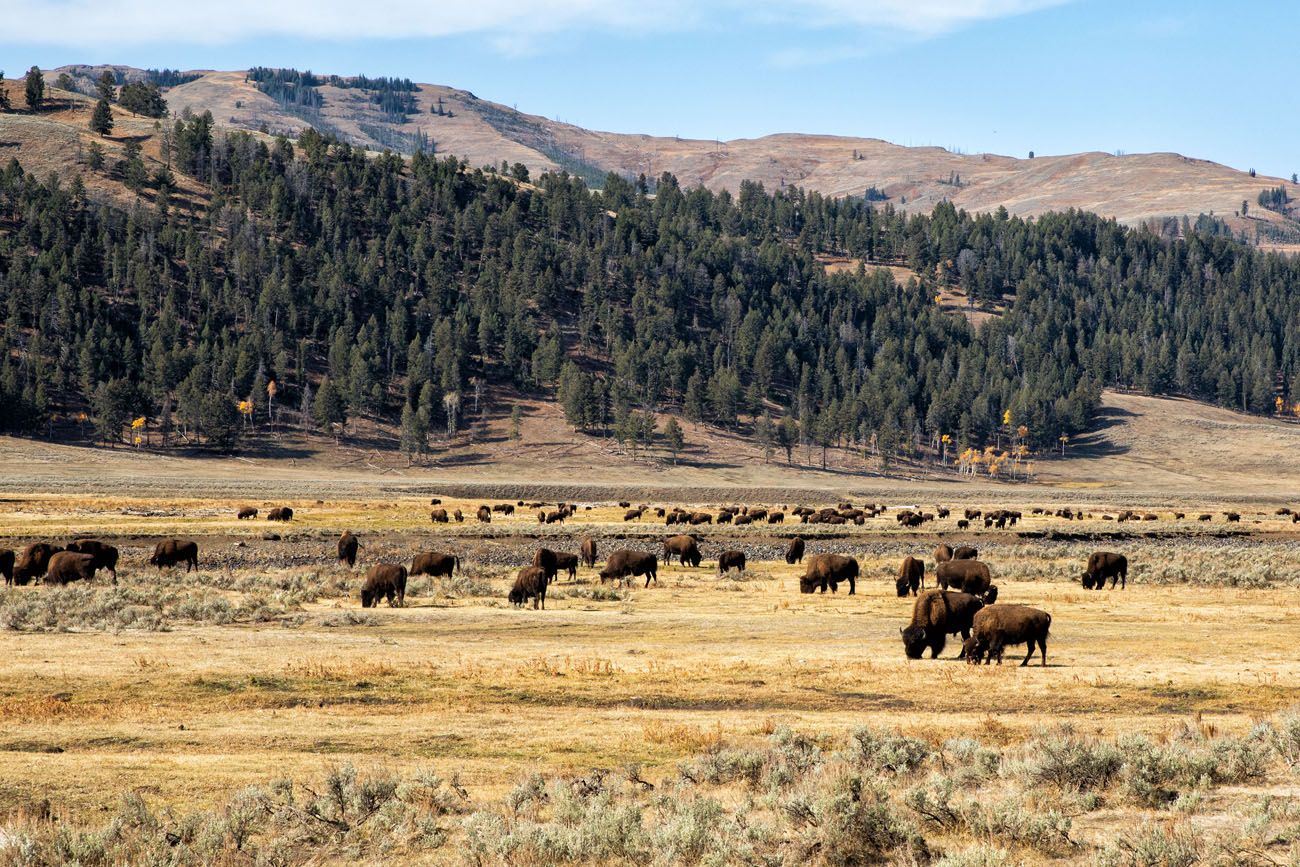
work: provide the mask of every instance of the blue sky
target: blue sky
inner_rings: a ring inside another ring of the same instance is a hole
[[[598,129],[724,139],[790,131],[870,136],[910,145],[932,145],[1016,155],[1099,151],[1176,151],[1278,176],[1300,171],[1300,122],[1295,91],[1300,64],[1293,47],[1300,30],[1300,5],[1286,0],[797,0],[487,0],[453,4],[429,0],[224,0],[220,3],[140,0],[0,0],[0,65],[10,76],[34,63],[46,68],[77,61],[177,68],[242,68],[258,64],[345,74],[393,75],[460,87],[520,109]]]

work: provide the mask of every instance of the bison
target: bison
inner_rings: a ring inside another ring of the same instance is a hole
[[[963,530],[969,529],[970,523],[967,519],[958,519],[956,523],[957,528]]]
[[[287,522],[293,519],[294,513],[293,508],[285,506],[286,507],[276,507],[270,510],[267,517],[267,521]]]
[[[639,521],[641,518],[643,513],[641,509],[628,509],[624,514],[623,520],[626,522],[634,521]]]
[[[987,564],[977,560],[955,560],[937,565],[935,575],[938,585],[945,590],[950,588],[962,591],[975,596],[983,596],[991,587],[991,575]]]
[[[92,539],[73,540],[67,547],[67,551],[92,555],[94,559],[93,569],[97,570],[105,569],[112,573],[113,583],[117,584],[117,576],[116,567],[119,557],[118,549],[114,546]]]
[[[42,577],[46,574],[51,557],[63,549],[51,544],[42,542],[29,545],[17,559],[13,572],[13,583],[19,586],[25,585],[37,578]]]
[[[978,558],[978,550],[970,546],[960,546],[954,550],[952,560],[973,560]]]
[[[149,561],[151,565],[161,568],[171,567],[183,562],[186,563],[186,573],[198,569],[198,547],[195,541],[170,538],[157,543],[154,552]]]
[[[896,592],[898,597],[914,596],[918,595],[918,589],[924,587],[924,561],[907,555],[901,564],[896,581]]]
[[[800,593],[826,592],[828,585],[832,593],[837,592],[837,585],[842,581],[849,583],[849,595],[855,595],[855,585],[859,572],[859,565],[856,559],[837,554],[818,554],[809,559],[805,573],[800,579]]]
[[[572,513],[563,507],[559,509],[545,514],[543,520],[545,524],[562,523]],[[543,515],[539,511],[539,516]]]
[[[241,520],[248,519],[253,519],[257,517],[259,513],[257,507],[246,506],[238,509],[237,514],[237,519]]]
[[[381,598],[386,598],[391,607],[403,607],[408,573],[405,566],[393,564],[374,564],[367,573],[360,594],[362,608],[375,607]]]
[[[14,570],[16,559],[14,550],[8,549],[0,549],[0,573],[4,578],[6,586],[12,585],[14,577]]]
[[[453,514],[454,520],[459,523],[464,521],[464,514],[460,509],[456,509]]]
[[[665,565],[671,565],[672,559],[675,555],[683,566],[689,565],[694,568],[698,568],[702,559],[697,542],[694,537],[687,535],[678,535],[668,538],[663,544],[663,556]]]
[[[933,558],[937,564],[946,562],[953,559],[953,550],[948,544],[940,544],[935,549],[933,553]]]
[[[415,555],[408,574],[412,576],[421,575],[427,575],[431,577],[451,577],[454,572],[461,569],[461,562],[456,554],[436,552],[422,552]]]
[[[542,570],[545,580],[549,582],[555,578],[558,570],[556,552],[550,549],[544,547],[538,549],[535,553],[531,565],[539,568]]]
[[[1086,568],[1081,577],[1081,583],[1085,589],[1102,589],[1109,577],[1113,590],[1118,582],[1122,590],[1126,585],[1128,565],[1126,556],[1111,552],[1094,552],[1088,559]]]
[[[430,515],[431,523],[448,523],[449,521],[447,510],[443,508],[438,508],[431,511]]]
[[[476,516],[478,521],[484,523],[490,523],[491,521],[492,515],[490,507],[486,505],[482,505],[478,508]]]
[[[725,573],[733,569],[743,572],[746,570],[746,557],[743,552],[734,550],[729,550],[724,552],[719,556],[717,569],[720,575]]]
[[[805,541],[800,537],[796,535],[791,541],[786,551],[785,557],[786,563],[792,565],[802,561],[805,550]]]
[[[702,512],[691,513],[688,519],[689,524],[693,525],[706,524],[712,524],[714,519],[712,513]]]
[[[646,577],[646,588],[653,580],[657,585],[657,571],[658,561],[656,555],[623,549],[613,552],[606,561],[606,567],[600,571],[599,575],[602,582],[608,580],[623,580],[630,577],[637,577],[642,575]]]
[[[590,568],[594,568],[597,557],[597,545],[594,539],[590,537],[583,537],[580,541],[580,557],[584,565]]]
[[[944,648],[948,635],[960,633],[964,640],[970,637],[973,616],[985,606],[981,600],[967,593],[935,589],[918,596],[914,605],[912,619],[907,627],[900,629],[906,656],[911,659],[920,659],[927,648],[931,651],[931,658],[937,658]]]
[[[508,595],[508,600],[513,606],[523,607],[531,597],[533,601],[533,608],[545,610],[545,598],[548,582],[542,568],[537,566],[527,566],[520,570]]]
[[[556,552],[556,565],[557,573],[566,571],[571,581],[576,581],[577,570],[579,563],[579,556],[573,553],[561,552]]]
[[[768,513],[767,520],[768,524],[779,524],[784,523],[785,517],[784,513],[779,511]]]
[[[1047,612],[1028,606],[1016,604],[1003,604],[983,608],[974,615],[972,621],[972,634],[964,646],[968,661],[977,665],[981,659],[990,663],[995,659],[1001,665],[1004,648],[1009,645],[1027,644],[1027,654],[1020,666],[1027,666],[1036,648],[1041,650],[1042,665],[1046,666],[1046,646],[1052,618]]]
[[[93,555],[69,551],[62,551],[54,554],[49,560],[47,572],[44,578],[44,583],[48,585],[63,585],[81,580],[88,581],[93,579],[96,568],[94,564],[95,559]]]
[[[346,563],[349,568],[355,567],[357,552],[360,545],[357,537],[349,531],[345,530],[341,535],[337,544],[337,561]]]

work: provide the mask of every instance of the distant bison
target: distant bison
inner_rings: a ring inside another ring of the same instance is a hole
[[[408,574],[405,566],[393,564],[376,564],[370,568],[366,575],[361,591],[361,603],[363,608],[375,607],[381,598],[385,598],[391,607],[403,607]]]
[[[492,515],[491,510],[487,505],[481,505],[477,511],[476,517],[478,521],[485,523],[490,523]]]
[[[978,550],[970,546],[959,546],[953,552],[952,560],[973,560],[978,558]]]
[[[924,588],[924,561],[907,555],[901,564],[896,581],[896,592],[898,597],[914,596],[918,594],[919,588]]]
[[[949,561],[953,558],[953,550],[948,544],[940,544],[935,549],[933,553],[933,558],[937,564]]]
[[[991,575],[987,564],[977,560],[953,560],[938,565],[935,573],[936,581],[941,588],[946,590],[950,588],[963,591],[976,596],[983,596],[991,587]]]
[[[849,586],[849,595],[855,594],[855,585],[859,572],[859,566],[856,559],[837,554],[818,554],[809,559],[805,573],[800,579],[800,593],[825,592],[828,586],[832,593],[837,592],[837,587],[840,582],[847,582]]]
[[[575,554],[566,552],[556,552],[556,564],[557,574],[561,572],[566,572],[572,582],[576,580],[577,570],[579,563],[579,556]]]
[[[970,637],[973,616],[985,606],[982,601],[967,593],[937,589],[932,589],[918,596],[914,605],[912,619],[908,626],[900,630],[907,658],[921,659],[926,648],[930,650],[932,659],[937,657],[945,647],[947,635],[961,633],[963,640]]]
[[[785,517],[784,513],[779,511],[768,513],[767,520],[768,524],[775,524],[784,523]]]
[[[1236,512],[1224,512],[1224,515],[1227,522],[1240,522],[1240,514]]]
[[[270,510],[267,516],[267,521],[287,522],[293,520],[294,512],[292,508],[286,506],[284,507],[276,507]]]
[[[438,508],[431,511],[430,515],[431,519],[431,523],[448,523],[449,521],[447,510],[443,508]]]
[[[570,513],[567,509],[562,508],[545,514],[539,513],[539,517],[541,517],[545,524],[559,523],[563,523]]]
[[[969,662],[977,665],[981,659],[989,663],[995,659],[1001,665],[1004,647],[1011,645],[1027,644],[1027,654],[1020,666],[1027,666],[1036,648],[1041,650],[1042,665],[1046,666],[1046,646],[1052,618],[1047,612],[1029,606],[1014,604],[1003,604],[983,608],[974,615],[972,622],[972,634],[963,647]]]
[[[16,559],[14,550],[8,549],[0,549],[0,573],[4,578],[6,586],[12,585],[14,577],[14,570]]]
[[[456,509],[453,514],[454,520],[459,523],[464,521],[464,514],[460,509]]]
[[[258,509],[256,507],[246,506],[237,510],[237,519],[241,520],[246,519],[252,519],[257,517],[258,513]]]
[[[969,528],[970,524],[969,520],[963,519],[959,519],[956,523],[957,528],[964,530]]]
[[[435,552],[422,552],[414,556],[409,572],[409,576],[426,575],[433,577],[451,577],[455,571],[461,568],[460,560],[455,554]]]
[[[684,566],[689,565],[694,568],[698,568],[702,559],[696,540],[690,535],[678,535],[668,538],[663,544],[663,556],[665,565],[670,565],[674,556],[678,558],[679,562]]]
[[[93,569],[98,570],[103,569],[112,573],[113,583],[117,584],[117,576],[116,567],[119,557],[118,548],[93,539],[82,539],[74,541],[67,546],[67,551],[91,555],[94,559]]]
[[[597,558],[597,545],[594,539],[590,537],[583,537],[580,541],[580,556],[583,564],[590,568],[594,568]]]
[[[1094,552],[1088,559],[1086,568],[1081,577],[1082,586],[1086,589],[1102,589],[1109,578],[1113,590],[1118,582],[1122,589],[1126,587],[1128,564],[1126,556],[1111,552]]]
[[[802,561],[805,550],[805,541],[800,537],[796,536],[791,541],[786,551],[785,557],[786,563],[792,565]]]
[[[734,550],[729,550],[724,552],[719,556],[718,563],[718,573],[723,574],[734,569],[741,572],[746,571],[746,556],[743,552]]]
[[[1207,522],[1212,520],[1212,515],[1208,513],[1202,513],[1198,515],[1197,520],[1201,522]]]
[[[93,579],[95,570],[94,555],[67,551],[56,552],[51,558],[43,582],[47,585],[63,585],[77,581],[88,581]]]
[[[20,586],[26,585],[36,578],[42,577],[46,574],[51,557],[63,549],[48,543],[41,542],[29,545],[17,559],[13,572],[13,583]]]
[[[623,549],[613,552],[607,560],[605,568],[600,571],[599,575],[602,582],[608,580],[623,580],[631,577],[646,576],[645,586],[648,587],[652,580],[657,584],[657,569],[658,561],[656,555]]]
[[[349,568],[354,567],[356,561],[358,548],[360,547],[357,537],[350,532],[345,530],[341,535],[337,544],[337,558],[339,562],[346,563]]]
[[[194,541],[171,538],[159,542],[155,547],[154,552],[149,561],[151,565],[161,568],[171,567],[183,562],[186,563],[186,572],[198,569],[198,546]]]
[[[623,519],[625,522],[634,521],[639,521],[641,518],[643,513],[641,509],[630,509],[625,512]]]
[[[523,607],[531,597],[535,611],[537,608],[545,609],[545,598],[548,581],[542,569],[537,566],[527,566],[520,570],[508,595],[508,600],[512,605]]]

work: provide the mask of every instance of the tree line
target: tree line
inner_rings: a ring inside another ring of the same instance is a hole
[[[12,160],[0,173],[0,428],[49,433],[84,424],[114,442],[136,418],[165,440],[230,447],[252,423],[283,417],[330,432],[359,417],[400,426],[403,448],[418,453],[438,436],[453,435],[493,389],[554,396],[576,430],[644,443],[662,411],[743,432],[772,452],[803,444],[872,450],[887,457],[950,438],[952,453],[996,441],[1014,426],[1023,442],[1041,450],[1086,427],[1106,385],[1191,396],[1262,414],[1300,401],[1300,263],[1189,227],[1177,240],[1075,210],[1024,220],[1005,213],[970,215],[944,202],[928,215],[745,182],[735,194],[682,187],[667,173],[654,182],[610,175],[598,191],[562,171],[522,183],[528,172],[473,169],[457,158],[377,156],[308,129],[295,141],[216,132],[207,114],[179,117],[169,132],[171,167],[211,186],[212,200],[199,214],[167,205],[166,196],[126,209],[86,199],[83,185],[33,176]],[[974,304],[997,301],[1002,311],[978,328],[938,301],[941,284],[962,289]],[[829,274],[818,259],[828,254],[909,266],[921,277],[902,283],[872,266]],[[145,175],[142,193],[167,183]]]

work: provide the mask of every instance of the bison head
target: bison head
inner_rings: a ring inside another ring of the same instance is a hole
[[[896,582],[896,590],[897,596],[901,598],[909,595],[910,585],[909,580],[905,577],[899,577]]]
[[[1089,572],[1083,572],[1081,576],[1081,583],[1084,589],[1093,590],[1094,583],[1092,574]]]
[[[910,626],[900,630],[905,649],[906,656],[911,659],[920,659],[927,646],[926,639],[926,631],[924,627],[916,626]]]
[[[520,588],[513,588],[508,595],[508,600],[511,605],[522,606],[526,601],[526,595]]]
[[[821,583],[819,579],[805,576],[800,578],[800,592],[804,594],[812,594],[817,590]]]
[[[363,589],[361,592],[361,603],[363,608],[369,608],[374,607],[377,601],[377,595],[374,591],[367,589]]]
[[[987,647],[979,638],[972,636],[963,643],[961,654],[969,664],[978,665],[983,659],[987,651]]]
[[[990,584],[983,597],[983,601],[985,605],[991,605],[995,603],[998,597],[998,586]]]

